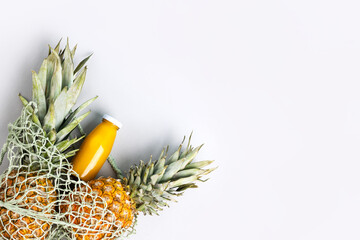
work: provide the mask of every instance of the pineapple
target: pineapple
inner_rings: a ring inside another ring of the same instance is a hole
[[[69,197],[73,204],[61,206],[61,211],[64,215],[67,221],[78,226],[73,228],[73,234],[77,240],[113,239],[117,238],[123,229],[129,229],[134,223],[137,214],[141,212],[144,214],[156,214],[165,207],[168,206],[167,202],[171,201],[175,201],[175,197],[181,195],[187,188],[197,188],[196,181],[203,181],[201,177],[208,174],[215,169],[203,169],[214,161],[210,161],[192,162],[202,146],[195,148],[190,147],[190,138],[189,143],[185,151],[182,151],[182,143],[174,154],[167,158],[166,154],[167,150],[163,150],[158,160],[154,162],[150,160],[147,164],[141,163],[130,170],[127,177],[123,177],[120,170],[115,166],[113,160],[109,161],[112,166],[117,173],[119,180],[116,180],[110,177],[106,178],[101,178],[89,181],[90,189],[85,192],[92,191],[93,197],[91,198],[82,197],[82,191],[85,189],[76,189]],[[109,211],[106,223],[90,213],[99,213],[103,212],[105,208]],[[96,203],[96,209],[89,207],[94,205],[97,199],[106,201],[106,205]],[[94,230],[83,230],[85,228]]]
[[[69,196],[66,200],[67,204],[61,205],[60,209],[62,213],[65,213],[66,219],[69,223],[92,229],[93,230],[83,229],[74,229],[74,235],[75,239],[112,239],[112,232],[115,232],[122,228],[127,228],[131,226],[134,219],[135,207],[134,203],[124,188],[120,180],[109,177],[105,178],[102,177],[98,179],[88,181],[88,185],[92,188],[80,187],[76,188],[74,193],[69,195]],[[97,201],[96,205],[95,214],[92,214],[93,201]],[[108,212],[104,215],[104,210],[108,210]],[[91,206],[86,206],[87,203]]]
[[[75,69],[73,60],[76,49],[76,45],[71,51],[68,41],[64,50],[60,50],[60,41],[54,49],[49,46],[49,55],[43,62],[38,73],[32,71],[32,81],[33,85],[32,94],[32,101],[36,104],[30,106],[29,101],[19,94],[20,99],[24,105],[32,111],[32,118],[33,122],[43,129],[44,133],[51,143],[55,145],[60,153],[63,153],[67,158],[72,156],[76,153],[77,149],[72,149],[74,144],[82,138],[69,138],[70,134],[89,113],[88,112],[79,116],[76,115],[97,98],[95,97],[85,102],[73,111],[72,108],[75,104],[80,93],[85,80],[87,69],[85,65],[90,56],[81,61]],[[50,223],[37,219],[35,212],[40,212],[43,214],[50,214],[54,211],[52,202],[56,200],[55,192],[51,180],[38,173],[47,166],[40,166],[32,164],[29,152],[35,153],[35,149],[31,147],[25,150],[19,149],[18,155],[22,157],[20,164],[27,167],[18,169],[16,179],[13,171],[4,174],[3,179],[7,179],[6,184],[2,183],[0,190],[0,201],[17,206],[18,212],[11,211],[4,207],[0,208],[1,215],[0,226],[0,232],[3,238],[8,239],[45,239],[50,230]],[[33,139],[29,138],[19,139],[25,144],[31,143]],[[25,189],[27,193],[22,194]],[[25,213],[24,209],[29,209]],[[47,155],[41,157],[47,158]],[[31,131],[27,134],[31,135]]]
[[[42,176],[45,173],[35,173],[25,174],[25,169],[18,168],[11,171],[2,181],[0,187],[0,201],[9,203],[16,202],[17,206],[22,209],[30,210],[51,216],[55,211],[54,203],[56,200],[56,192],[50,180]],[[1,220],[0,223],[0,236],[4,239],[15,239],[19,240],[32,239],[45,239],[48,235],[51,227],[50,223],[42,220],[32,218],[28,216],[21,215],[17,212],[11,211],[4,207],[0,207]]]

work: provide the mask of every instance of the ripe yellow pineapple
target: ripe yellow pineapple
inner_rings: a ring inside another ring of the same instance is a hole
[[[162,153],[158,160],[154,162],[151,161],[146,164],[142,163],[138,166],[134,166],[129,172],[127,177],[123,177],[119,169],[115,166],[113,161],[110,162],[120,180],[116,180],[110,177],[92,180],[88,182],[90,188],[77,189],[68,196],[73,204],[61,206],[61,211],[64,215],[67,221],[75,225],[72,229],[73,235],[78,240],[88,240],[115,239],[121,235],[124,230],[130,229],[133,225],[137,214],[141,212],[144,214],[157,214],[163,207],[168,206],[167,201],[175,201],[174,197],[182,194],[188,188],[193,188],[197,187],[195,183],[197,180],[204,181],[200,178],[215,169],[202,169],[212,163],[211,161],[192,162],[202,146],[193,149],[189,144],[185,151],[181,152],[182,144],[179,148],[171,157],[167,158],[165,149]],[[100,218],[106,210],[106,218]],[[93,196],[85,195],[92,192]]]
[[[62,205],[60,208],[62,213],[68,213],[66,216],[69,223],[75,224],[88,229],[79,229],[75,231],[75,239],[102,239],[106,237],[112,237],[110,232],[114,232],[121,228],[127,228],[131,226],[134,218],[135,205],[130,198],[124,189],[120,181],[109,177],[107,178],[101,178],[94,180],[90,180],[87,184],[91,187],[90,189],[83,186],[75,189],[74,194],[70,194],[67,199],[67,204]],[[93,205],[93,201],[97,202],[95,210],[88,206],[85,205],[88,204]],[[104,215],[105,203],[109,211]],[[90,228],[94,230],[89,230]]]
[[[42,176],[42,173],[31,173],[25,174],[23,169],[16,169],[11,171],[1,183],[0,188],[0,201],[6,202],[10,204],[13,202],[16,203],[19,208],[34,212],[40,213],[46,215],[54,214],[55,210],[56,192],[50,180]],[[51,227],[50,223],[39,219],[35,219],[15,211],[11,211],[4,207],[0,207],[1,220],[0,229],[0,236],[4,239],[14,239],[18,240],[33,239],[45,239],[48,235]]]

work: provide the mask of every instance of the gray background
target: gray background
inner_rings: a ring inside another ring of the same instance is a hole
[[[20,111],[19,92],[29,97],[31,93],[31,69],[37,70],[47,53],[47,43],[54,45],[60,38],[69,36],[72,44],[79,43],[77,61],[93,52],[81,101],[97,95],[98,99],[91,107],[93,113],[84,124],[88,131],[100,121],[100,114],[108,113],[122,121],[124,126],[119,133],[112,153],[123,170],[142,159],[147,160],[152,153],[156,157],[167,143],[173,151],[184,136],[194,130],[193,145],[205,144],[197,159],[214,159],[219,167],[208,182],[201,184],[199,189],[189,191],[159,217],[139,217],[138,234],[131,238],[145,240],[215,239],[278,240],[359,239],[360,209],[359,173],[360,161],[360,28],[359,1],[322,1],[318,0],[284,1],[275,0],[225,1],[68,1],[2,1],[0,8],[0,90],[0,140],[4,143],[7,133],[7,124],[18,116]],[[105,164],[100,175],[112,175],[109,166]]]

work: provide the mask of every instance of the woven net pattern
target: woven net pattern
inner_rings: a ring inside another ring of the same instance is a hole
[[[42,128],[32,121],[32,117],[36,108],[33,103],[22,110],[21,115],[14,123],[10,124],[8,138],[1,151],[1,164],[5,156],[9,162],[9,167],[0,177],[0,239],[121,239],[126,238],[133,230],[133,225],[127,229],[122,228],[120,223],[113,221],[115,219],[114,213],[106,209],[107,203],[102,198],[96,197],[87,183],[80,180],[69,162],[46,137]],[[81,200],[81,205],[73,202],[74,196]],[[60,211],[65,207],[68,211]],[[80,218],[78,213],[82,214]]]

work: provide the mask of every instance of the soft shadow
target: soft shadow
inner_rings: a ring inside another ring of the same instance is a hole
[[[31,71],[33,70],[37,71],[39,69],[42,62],[44,58],[46,58],[48,50],[47,47],[49,41],[44,39],[38,42],[38,46],[30,48],[31,50],[24,52],[24,56],[18,61],[18,68],[14,72],[11,79],[7,80],[16,83],[15,88],[7,90],[12,92],[12,97],[6,99],[3,103],[7,108],[7,114],[3,115],[1,119],[1,123],[6,125],[10,122],[13,122],[20,114],[21,108],[22,110],[22,105],[17,95],[20,93],[29,100],[31,98],[32,90],[32,84]]]
[[[9,123],[14,122],[20,115],[22,107],[21,101],[19,100],[18,95],[20,93],[28,99],[32,98],[31,97],[32,91],[32,85],[31,70],[38,70],[43,60],[47,55],[47,51],[48,39],[44,39],[38,42],[37,46],[32,46],[29,51],[23,52],[22,56],[17,63],[17,67],[14,71],[11,78],[6,80],[15,83],[14,88],[5,90],[11,93],[9,98],[5,99],[2,103],[5,107],[6,114],[3,114],[0,120],[1,132],[2,132],[1,137],[2,135],[1,144],[5,143],[8,133],[8,127]],[[6,156],[0,168],[1,173],[7,168],[9,163]]]

